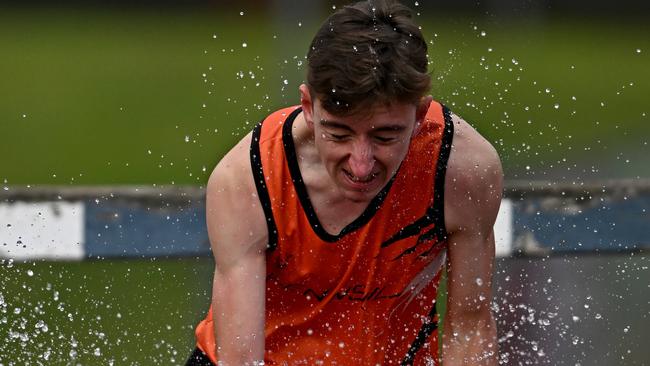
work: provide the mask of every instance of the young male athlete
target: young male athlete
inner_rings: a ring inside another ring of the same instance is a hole
[[[207,188],[207,213],[208,229],[216,264],[213,287],[212,307],[196,329],[197,349],[187,363],[191,365],[245,365],[436,365],[441,357],[445,365],[497,365],[496,327],[490,309],[494,245],[493,226],[501,199],[502,173],[497,153],[473,128],[427,94],[430,87],[425,42],[408,8],[392,1],[362,1],[336,11],[321,27],[309,48],[307,83],[300,86],[300,105],[282,109],[267,117],[225,156],[212,173]],[[441,355],[438,355],[437,287],[445,264],[448,269],[448,296]]]

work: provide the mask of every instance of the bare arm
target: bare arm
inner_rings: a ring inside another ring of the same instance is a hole
[[[219,364],[224,366],[253,364],[263,360],[264,351],[265,297],[265,252],[267,241],[266,221],[256,193],[248,156],[250,135],[244,139],[221,161],[212,174],[208,183],[206,195],[206,211],[208,232],[215,260],[212,304]]]
[[[497,365],[498,353],[496,325],[490,308],[492,297],[491,290],[495,247],[493,227],[501,200],[503,176],[500,161],[493,147],[465,122],[454,115],[455,134],[445,183],[445,220],[449,237],[448,287],[447,310],[444,327],[443,344],[443,359],[445,366],[466,365]]]

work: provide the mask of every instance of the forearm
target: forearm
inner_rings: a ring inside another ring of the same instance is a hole
[[[264,279],[264,273],[252,274],[249,266],[246,271],[235,268],[225,275],[216,270],[213,289],[213,314],[217,348],[216,352],[220,365],[228,366],[233,365],[257,365],[264,359],[264,324],[265,320],[264,301],[265,296],[264,287],[264,281],[249,281],[248,276],[259,276]]]
[[[470,365],[485,366],[496,366],[498,363],[498,352],[496,323],[489,310],[487,314],[475,317],[471,316],[461,317],[456,320],[451,320],[448,316],[445,320],[444,326],[442,360],[444,366]]]

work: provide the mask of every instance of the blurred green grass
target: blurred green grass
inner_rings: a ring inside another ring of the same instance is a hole
[[[51,365],[77,364],[90,365],[162,365],[183,364],[195,346],[193,328],[204,317],[209,305],[214,261],[208,258],[198,259],[186,259],[65,262],[38,262],[9,264],[4,259],[0,267],[0,363],[6,365],[46,364]]]
[[[0,153],[1,159],[0,180],[9,184],[202,184],[220,157],[259,120],[273,109],[297,102],[297,87],[304,76],[303,56],[317,23],[281,23],[257,14],[166,12],[17,9],[0,12],[0,96]],[[648,25],[637,22],[618,23],[605,20],[543,19],[533,22],[441,17],[420,19],[425,36],[432,41],[430,53],[435,81],[432,94],[478,128],[500,151],[509,178],[588,178],[650,176],[650,168],[635,155],[647,153],[647,97],[650,93],[650,77],[647,69],[650,41]]]

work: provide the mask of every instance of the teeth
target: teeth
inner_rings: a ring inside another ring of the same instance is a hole
[[[346,170],[346,174],[350,177],[352,181],[357,182],[364,183],[372,181],[377,175],[377,173],[374,173],[364,179],[354,176],[348,172]]]

